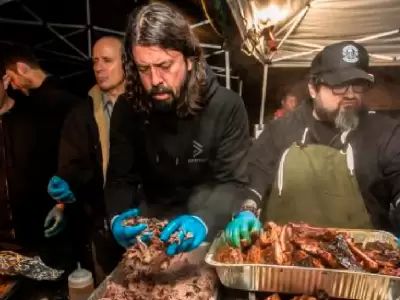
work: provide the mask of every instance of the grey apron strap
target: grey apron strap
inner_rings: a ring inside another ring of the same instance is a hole
[[[354,173],[354,162],[352,146],[346,142],[347,133],[342,134],[343,150],[338,150],[324,145],[306,145],[307,129],[306,129],[301,141],[293,145],[283,153],[274,185],[268,199],[263,207],[262,218],[280,223],[293,222],[305,222],[318,226],[344,228],[373,228],[358,186]]]

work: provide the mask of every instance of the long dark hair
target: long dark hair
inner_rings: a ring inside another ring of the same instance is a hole
[[[137,68],[132,56],[132,47],[137,45],[146,46],[158,46],[165,49],[175,50],[181,52],[185,58],[190,59],[193,65],[192,70],[188,73],[188,77],[177,106],[177,112],[178,116],[182,117],[198,113],[204,105],[204,89],[206,82],[205,59],[199,41],[192,31],[190,26],[182,15],[166,5],[159,3],[153,3],[143,7],[139,10],[135,11],[130,14],[126,31],[124,46],[124,65],[126,76],[126,92],[127,98],[136,112],[149,113],[152,107],[152,103],[142,85]]]

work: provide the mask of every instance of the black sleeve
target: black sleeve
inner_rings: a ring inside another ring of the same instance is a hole
[[[66,119],[61,134],[59,152],[59,165],[56,175],[62,178],[70,185],[71,191],[75,194],[77,189],[86,184],[90,180],[93,175],[93,171],[91,165],[91,160],[89,156],[89,152],[86,146],[89,138],[89,133],[86,124],[86,116],[85,111],[86,107],[82,105],[79,105],[70,111]]]
[[[279,162],[280,153],[276,146],[273,135],[271,125],[266,125],[263,131],[258,138],[254,142],[252,147],[249,152],[249,163],[247,168],[247,172],[249,179],[249,183],[248,187],[249,191],[249,198],[260,204],[265,195],[269,194],[275,178],[276,172],[276,167]]]
[[[237,95],[232,92],[232,96],[229,100],[231,109],[223,111],[218,117],[220,121],[216,123],[218,128],[223,128],[217,136],[216,157],[212,163],[213,175],[219,182],[233,182],[241,184],[247,183],[246,171],[247,161],[247,154],[251,144],[251,141],[249,131],[248,116],[242,99]]]
[[[111,120],[110,135],[110,150],[109,161],[105,191],[105,201],[107,213],[110,218],[132,207],[134,203],[137,188],[139,181],[136,167],[134,142],[135,132],[135,118],[133,111],[128,102],[124,99],[119,99],[114,107]]]
[[[394,129],[390,132],[386,134],[383,145],[380,150],[379,164],[382,171],[383,176],[383,180],[385,184],[386,192],[395,208],[400,214],[400,124],[397,124]]]
[[[246,158],[251,142],[250,138],[247,113],[245,107],[241,98],[232,93],[233,97],[229,99],[232,102],[231,109],[225,111],[217,117],[221,118],[217,126],[222,128],[217,147],[216,158],[212,163],[213,173],[216,183],[210,185],[204,184],[197,187],[189,200],[189,209],[190,213],[199,217],[205,222],[209,229],[209,236],[214,236],[217,231],[222,229],[232,217],[232,214],[238,210],[244,198],[240,193],[247,182],[247,178],[245,173],[247,163]]]

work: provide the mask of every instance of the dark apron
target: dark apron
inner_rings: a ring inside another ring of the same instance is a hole
[[[342,134],[343,149],[339,150],[328,146],[312,144],[305,145],[308,129],[305,129],[302,142],[294,144],[284,152],[280,162],[277,176],[268,200],[264,202],[262,214],[263,220],[274,221],[278,223],[297,222],[303,222],[322,227],[365,229],[373,228],[369,215],[364,204],[354,172],[354,162],[352,146],[345,141],[347,134]]]

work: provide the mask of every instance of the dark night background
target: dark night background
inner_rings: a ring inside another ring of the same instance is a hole
[[[78,95],[85,96],[90,87],[94,84],[90,59],[84,59],[78,52],[79,50],[88,56],[88,28],[92,34],[92,43],[107,33],[97,30],[94,26],[100,27],[117,31],[124,31],[126,17],[136,6],[150,2],[141,0],[91,0],[91,25],[82,29],[80,33],[66,38],[78,49],[74,49],[69,46],[46,27],[47,23],[77,24],[86,25],[86,0],[25,0],[16,1],[0,0],[0,4],[8,2],[0,6],[0,40],[21,42],[35,47],[35,51],[44,69],[64,79],[68,87]],[[247,107],[251,125],[258,123],[260,107],[262,80],[262,67],[260,63],[240,51],[240,38],[236,30],[236,26],[230,18],[230,12],[226,11],[228,20],[224,27],[216,20],[215,25],[219,31],[224,33],[222,39],[208,24],[194,30],[202,43],[225,45],[230,52],[231,59],[232,75],[239,76],[243,81],[243,98]],[[284,90],[292,89],[294,94],[303,99],[306,91],[306,81],[307,69],[297,68],[269,68],[266,114],[271,114],[278,106]],[[393,110],[400,109],[400,90],[399,69],[395,67],[375,68],[373,72],[377,79],[377,87],[368,95],[367,103],[373,109]],[[185,15],[191,24],[206,20],[200,0],[172,0],[163,2],[173,5]],[[211,0],[205,1],[209,13],[213,19],[220,20],[220,14],[212,7],[216,4]],[[209,57],[209,64],[224,67],[224,54]],[[62,35],[69,34],[80,28],[61,28],[54,25],[52,28]],[[27,24],[18,24],[9,20],[17,20],[36,21],[37,25]],[[231,79],[232,90],[238,90],[238,83],[237,79]],[[40,18],[35,20],[35,16],[27,11],[32,12]],[[49,40],[53,41],[44,45],[39,45]],[[221,77],[221,83],[225,85],[225,80]],[[210,49],[204,50],[209,53]]]

